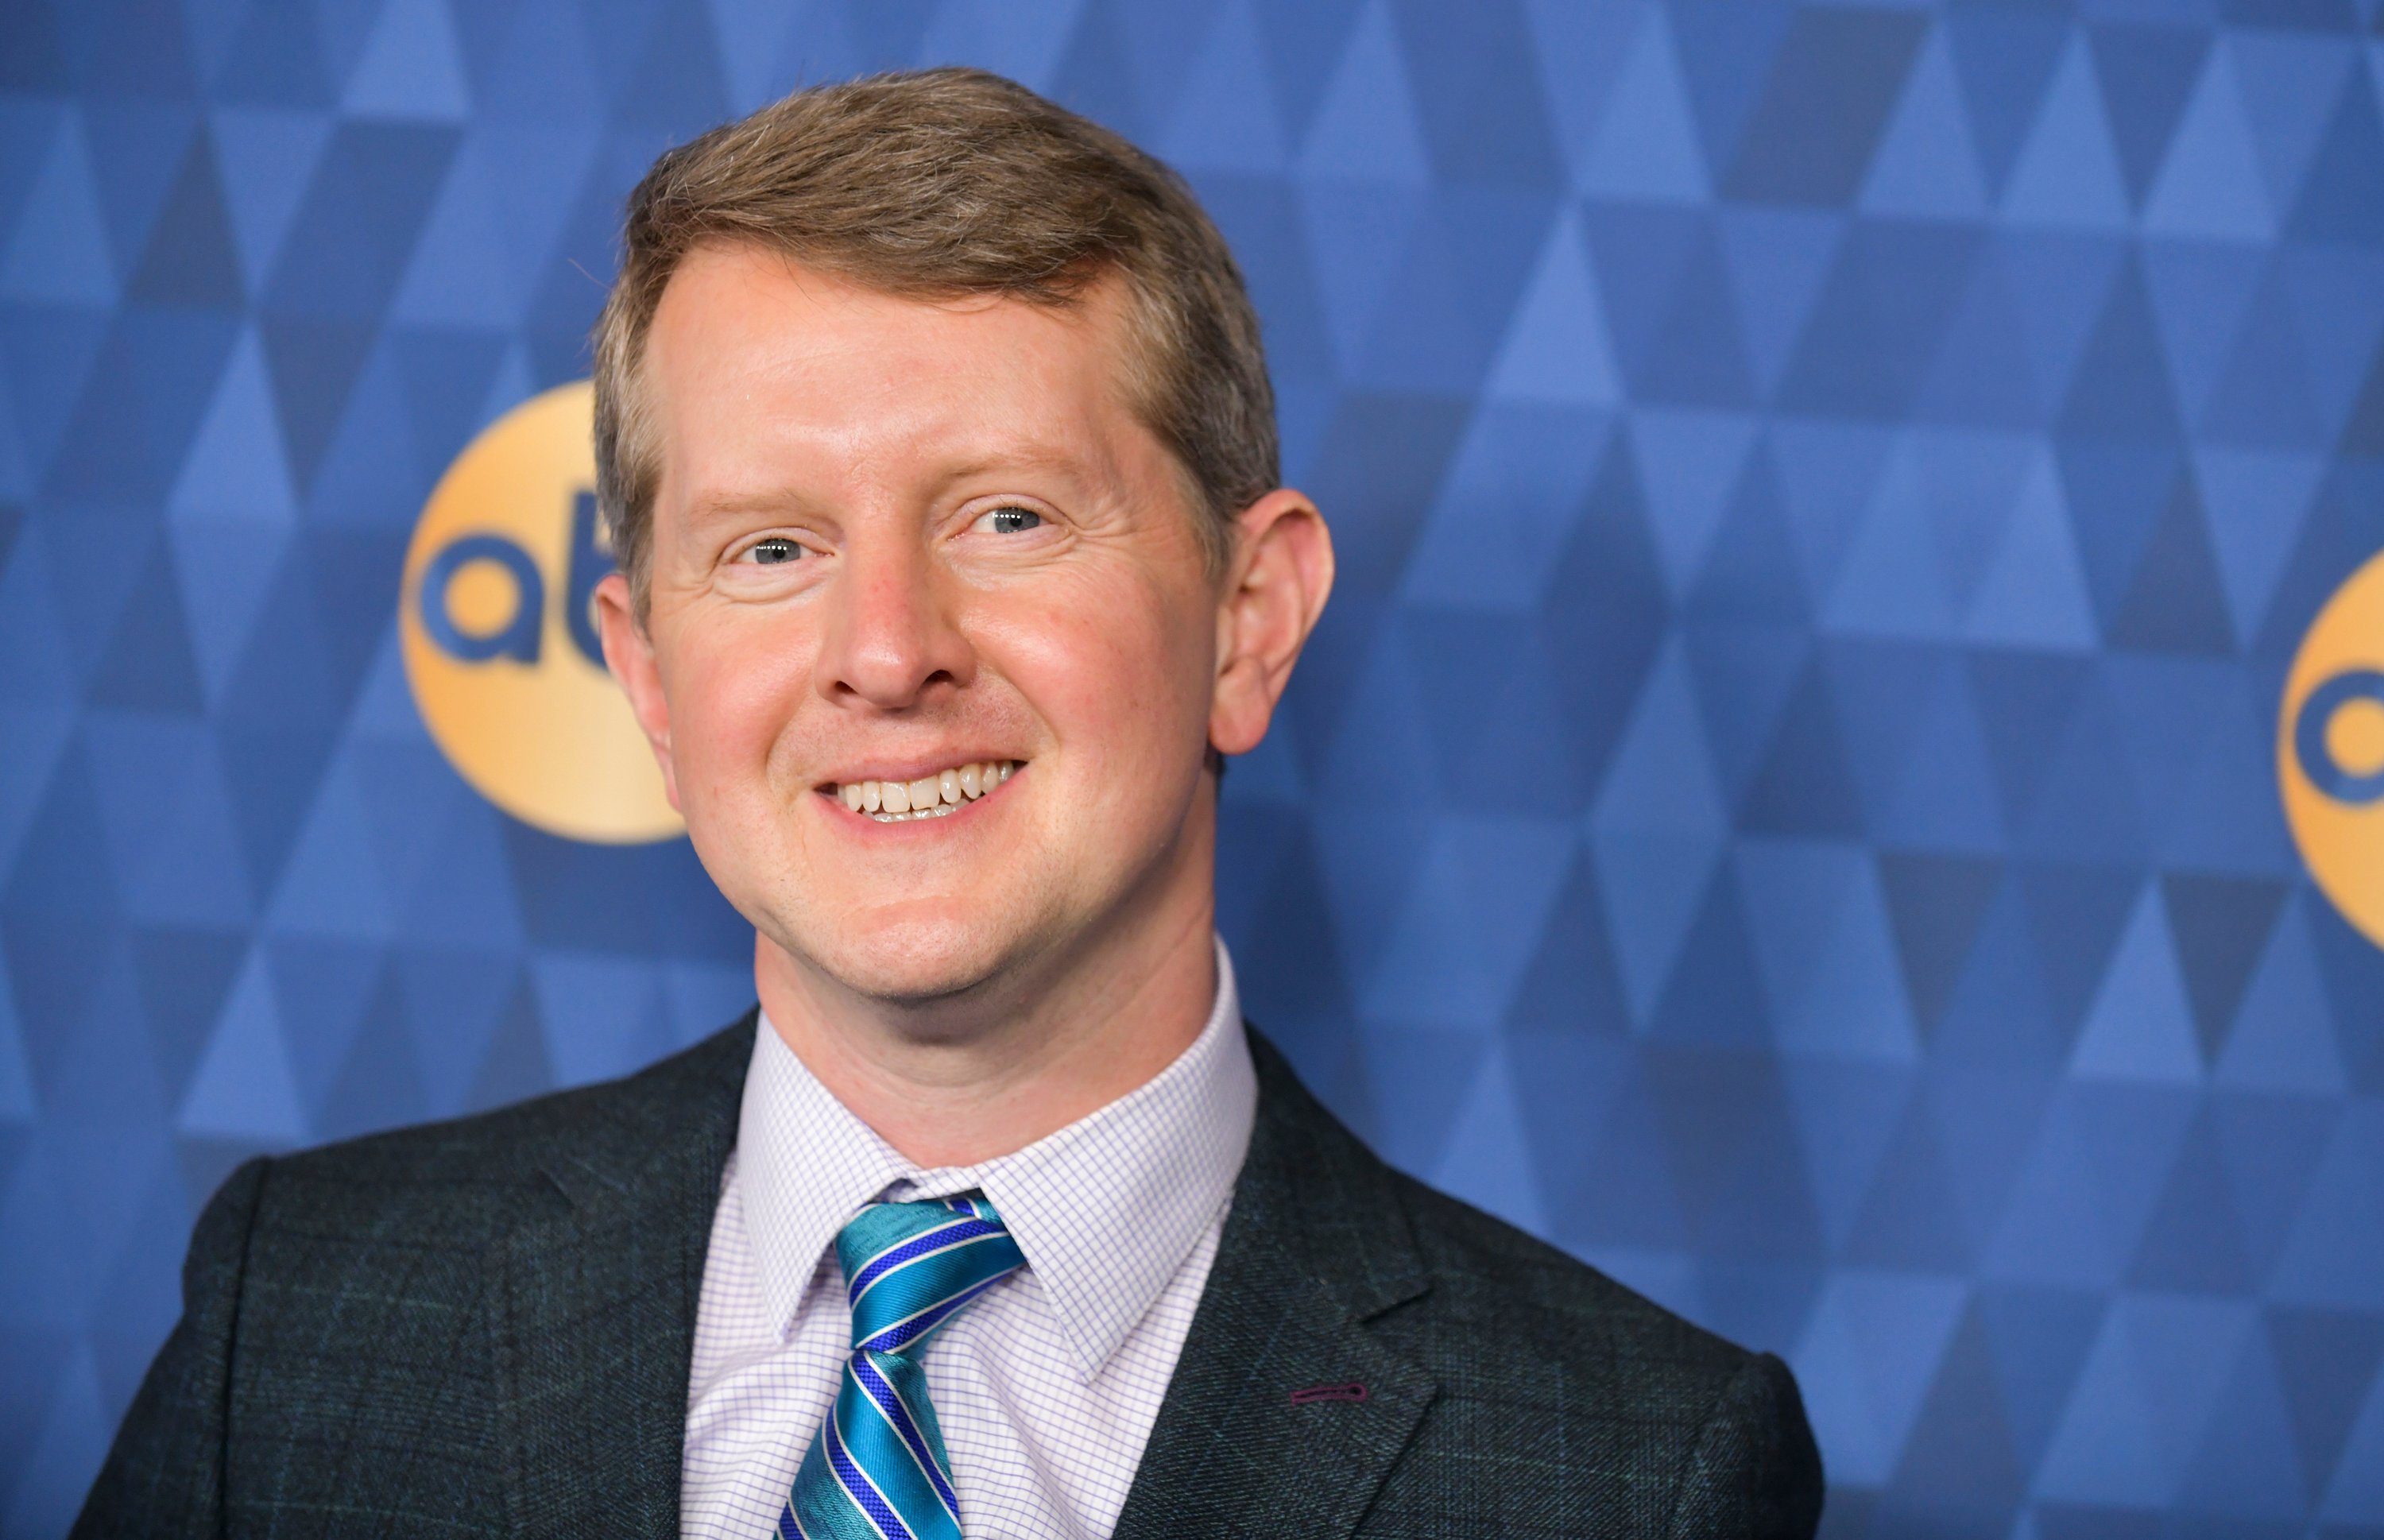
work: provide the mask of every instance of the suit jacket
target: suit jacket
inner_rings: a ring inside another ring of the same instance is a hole
[[[241,1166],[199,1219],[184,1272],[185,1311],[141,1387],[74,1533],[82,1536],[676,1536],[692,1336],[705,1251],[755,1027],[751,1012],[733,1027],[639,1074],[478,1116]],[[1809,1536],[1822,1497],[1819,1460],[1786,1367],[1695,1328],[1575,1261],[1385,1166],[1306,1092],[1279,1054],[1252,1033],[1260,1091],[1256,1124],[1212,1272],[1117,1529],[1118,1535],[1459,1535]]]

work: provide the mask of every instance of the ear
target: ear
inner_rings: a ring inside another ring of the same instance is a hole
[[[1211,746],[1224,753],[1248,752],[1263,738],[1299,653],[1330,596],[1335,567],[1329,530],[1314,503],[1295,490],[1279,489],[1258,500],[1238,515],[1235,554],[1219,596],[1216,675],[1209,727]]]
[[[616,571],[603,578],[593,592],[602,645],[607,669],[622,687],[660,767],[667,798],[673,809],[684,813],[677,795],[671,747],[669,712],[651,637],[636,615],[627,578]]]

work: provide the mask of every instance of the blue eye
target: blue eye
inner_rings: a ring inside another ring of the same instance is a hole
[[[749,552],[757,565],[781,565],[797,560],[802,553],[803,548],[796,541],[783,538],[769,538],[756,543]]]
[[[1043,521],[1040,515],[1031,510],[1014,506],[1006,506],[993,510],[987,515],[994,531],[1004,534],[1024,532],[1039,526]]]

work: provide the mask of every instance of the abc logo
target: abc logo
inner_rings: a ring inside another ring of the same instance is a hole
[[[597,532],[591,445],[592,388],[585,380],[545,392],[507,413],[472,441],[435,488],[416,527],[404,565],[400,620],[403,658],[415,700],[430,734],[461,776],[498,807],[528,824],[572,839],[613,843],[650,841],[677,836],[683,826],[665,798],[659,771],[622,693],[604,668],[590,602],[593,588],[615,566]]]
[[[2355,572],[2322,610],[2306,637],[2288,677],[2281,714],[2278,757],[2284,804],[2296,842],[2316,883],[2354,927],[2384,946],[2384,553]]]

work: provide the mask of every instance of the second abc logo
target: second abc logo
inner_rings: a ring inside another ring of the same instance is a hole
[[[2353,926],[2384,947],[2384,553],[2353,573],[2324,607],[2306,635],[2287,679],[2278,727],[2278,761],[2282,797],[2292,834],[2314,880]]]

